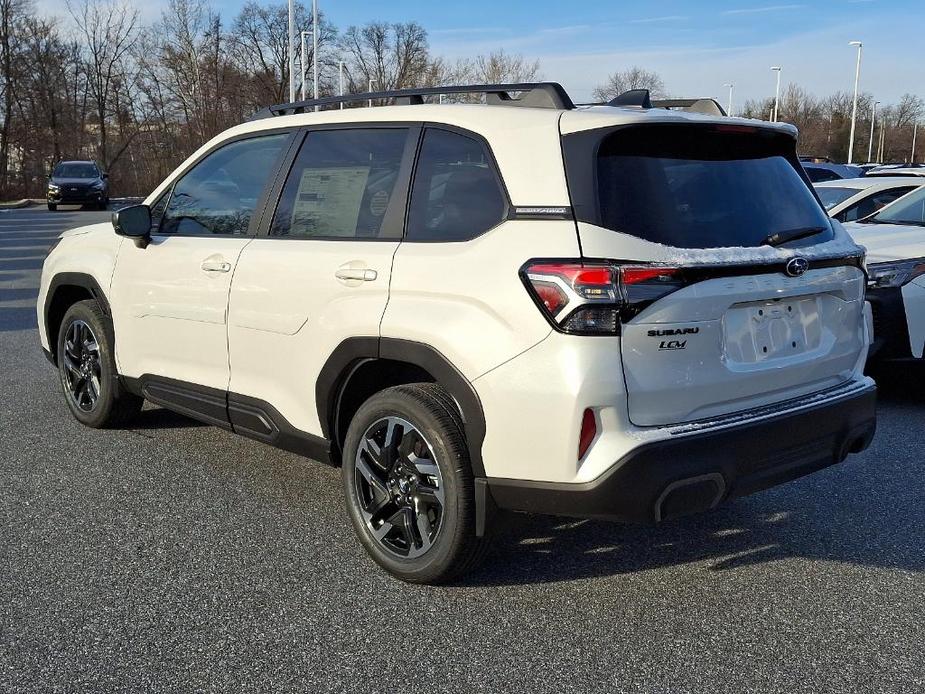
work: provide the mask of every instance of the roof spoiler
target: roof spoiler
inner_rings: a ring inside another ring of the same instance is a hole
[[[648,89],[634,89],[625,92],[607,102],[607,106],[622,107],[633,107],[645,109],[660,108],[671,110],[681,110],[715,116],[726,116],[727,114],[718,101],[712,98],[680,98],[652,100]]]

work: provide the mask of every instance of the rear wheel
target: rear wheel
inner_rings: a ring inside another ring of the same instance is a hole
[[[411,384],[387,389],[373,396],[358,410],[348,430],[344,450],[343,473],[348,512],[361,543],[377,563],[398,578],[414,583],[438,583],[447,581],[473,568],[482,557],[488,544],[487,539],[475,536],[474,484],[461,420],[445,391],[436,384]]]
[[[73,304],[66,313],[59,330],[57,350],[57,360],[62,387],[68,407],[77,420],[90,427],[99,428],[120,425],[139,413],[144,400],[126,391],[119,380],[115,366],[112,346],[109,339],[108,320],[96,301],[86,300]]]

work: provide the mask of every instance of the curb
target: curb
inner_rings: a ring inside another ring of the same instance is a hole
[[[33,204],[34,201],[30,199],[23,199],[18,201],[6,202],[0,202],[0,210],[7,209],[19,209],[27,207]]]

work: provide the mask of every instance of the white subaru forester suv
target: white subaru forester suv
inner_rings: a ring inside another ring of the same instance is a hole
[[[652,108],[646,94],[630,94],[607,105],[575,107],[557,83],[411,90],[348,98],[390,101],[388,106],[338,110],[336,98],[273,107],[202,146],[140,205],[114,213],[112,222],[66,231],[44,263],[38,310],[42,346],[58,370],[67,405],[78,421],[96,428],[128,423],[144,400],[288,450],[342,466],[348,513],[360,540],[374,560],[397,577],[414,582],[444,582],[471,568],[483,554],[498,509],[650,523],[698,511],[839,462],[868,446],[875,428],[875,385],[862,372],[870,340],[862,250],[825,214],[796,157],[796,130],[790,126]],[[435,93],[481,93],[484,103],[424,104]]]

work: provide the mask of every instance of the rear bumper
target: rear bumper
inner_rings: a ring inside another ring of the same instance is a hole
[[[655,523],[665,519],[710,509],[729,498],[746,495],[777,485],[845,460],[846,455],[866,449],[873,437],[876,424],[876,388],[870,385],[847,396],[776,416],[711,431],[688,434],[644,444],[615,463],[607,473],[588,483],[554,483],[490,478],[486,481],[488,491],[498,508],[544,514],[607,519],[638,523]]]

